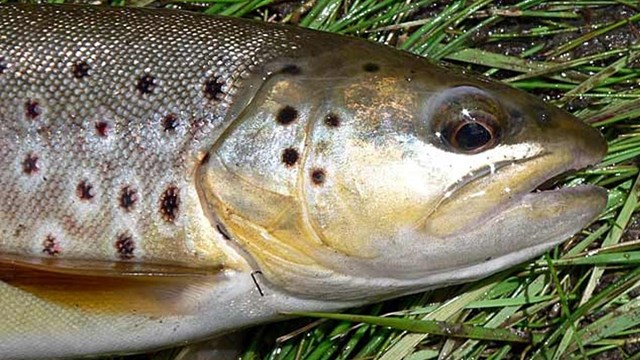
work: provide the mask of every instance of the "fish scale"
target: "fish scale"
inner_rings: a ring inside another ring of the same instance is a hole
[[[202,340],[248,326],[284,318],[283,312],[332,311],[483,277],[539,255],[589,224],[606,204],[606,191],[589,185],[532,193],[536,186],[568,170],[584,168],[602,159],[607,146],[599,133],[567,113],[508,86],[437,66],[425,59],[367,41],[291,27],[179,11],[78,6],[0,4],[0,188],[4,192],[0,204],[0,359],[45,359],[133,353]]]
[[[21,119],[14,122],[3,122],[0,167],[14,170],[2,178],[2,186],[8,195],[0,210],[5,216],[0,251],[37,257],[119,259],[116,243],[119,237],[130,236],[135,249],[130,260],[188,265],[208,263],[212,267],[221,259],[221,249],[213,245],[220,239],[215,231],[190,238],[180,233],[184,229],[203,225],[207,221],[200,212],[185,216],[185,210],[199,207],[192,179],[187,177],[212,145],[226,125],[225,115],[236,91],[252,68],[295,47],[300,40],[279,28],[262,29],[239,23],[230,24],[204,15],[198,26],[192,26],[193,16],[180,13],[148,13],[145,17],[115,16],[121,11],[88,7],[75,12],[72,18],[55,8],[46,8],[33,17],[17,7],[3,7],[0,25],[2,29],[2,60],[6,65],[0,84],[5,89],[0,106],[2,117]],[[169,222],[163,218],[161,206],[163,194],[172,185],[177,189],[179,207],[176,218]],[[137,192],[133,211],[124,211],[117,199],[124,186]],[[52,256],[43,251],[46,236],[52,236],[58,250]],[[78,195],[78,187],[84,180],[91,189],[90,200]],[[24,172],[24,163],[27,156],[38,158],[30,175]],[[162,120],[168,116],[176,116],[176,129],[166,130]],[[68,22],[73,22],[79,32],[68,33]],[[85,75],[72,71],[79,66],[86,66]],[[17,36],[19,28],[29,28],[29,34]],[[10,233],[21,229],[18,242]],[[250,31],[256,41],[243,41]],[[38,114],[29,114],[28,106],[36,107]]]

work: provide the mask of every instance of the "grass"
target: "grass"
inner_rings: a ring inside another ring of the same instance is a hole
[[[249,17],[269,21],[291,23],[310,28],[363,37],[476,71],[537,95],[547,101],[570,111],[602,131],[609,142],[609,153],[602,163],[564,179],[564,184],[593,183],[608,187],[610,196],[607,208],[591,226],[567,242],[540,258],[474,283],[459,285],[348,311],[344,314],[306,314],[306,318],[263,326],[250,331],[251,339],[241,359],[315,360],[330,359],[509,359],[555,359],[591,358],[640,359],[640,217],[638,213],[640,140],[640,62],[640,4],[629,0],[520,1],[464,0],[441,1],[359,0],[312,0],[297,2],[215,0],[162,2],[167,6],[194,8],[207,13]],[[151,355],[155,359],[173,359],[180,350],[176,349]],[[149,5],[149,1],[137,0],[135,6]]]

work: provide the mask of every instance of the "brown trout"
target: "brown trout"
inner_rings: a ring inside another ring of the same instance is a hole
[[[601,160],[607,147],[599,133],[572,116],[529,95],[497,83],[436,66],[424,59],[362,40],[283,26],[176,11],[75,6],[0,5],[0,355],[1,359],[30,359],[130,353],[199,340],[257,323],[276,320],[282,312],[333,310],[483,277],[541,254],[587,225],[605,206],[607,192],[591,185],[536,192],[535,187],[566,170],[583,168]]]

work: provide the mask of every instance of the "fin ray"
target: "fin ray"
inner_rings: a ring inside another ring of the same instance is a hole
[[[225,281],[223,270],[181,268],[173,266],[153,265],[101,263],[96,262],[92,268],[89,261],[55,260],[38,261],[0,254],[0,281],[25,291],[43,300],[67,307],[72,307],[86,311],[114,314],[135,314],[156,315],[185,314],[195,310],[199,298],[217,282]]]

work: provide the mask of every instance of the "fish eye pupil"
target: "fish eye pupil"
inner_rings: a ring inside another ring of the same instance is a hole
[[[463,151],[474,151],[484,146],[492,140],[492,133],[484,126],[477,122],[469,122],[460,126],[454,135],[454,143],[458,145],[459,149]]]

